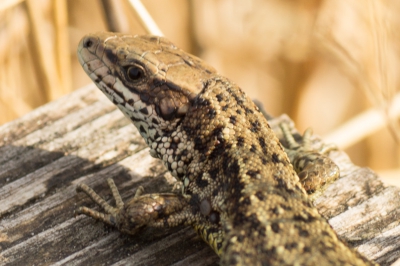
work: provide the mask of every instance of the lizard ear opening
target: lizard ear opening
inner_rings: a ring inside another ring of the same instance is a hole
[[[187,97],[180,92],[173,92],[175,93],[170,92],[172,95],[165,96],[158,101],[158,104],[156,104],[156,111],[160,117],[162,117],[165,121],[169,121],[177,118],[181,118],[185,116],[187,111],[188,111],[190,104],[190,103]]]
[[[174,101],[168,97],[161,99],[159,105],[159,114],[164,120],[168,120],[167,121],[172,119],[175,118],[175,114],[177,110],[177,108],[175,105]]]

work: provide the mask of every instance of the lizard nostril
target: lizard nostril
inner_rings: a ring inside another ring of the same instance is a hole
[[[83,45],[84,46],[82,47],[89,48],[93,45],[93,41],[89,38],[85,40],[84,40]]]

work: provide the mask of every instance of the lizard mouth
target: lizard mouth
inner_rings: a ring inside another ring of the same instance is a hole
[[[104,52],[104,48],[99,39],[91,36],[86,36],[79,43],[77,52],[79,61],[84,70],[96,85],[110,100],[116,104],[121,104],[124,102],[124,98],[114,87],[117,81],[115,76],[112,75],[110,70],[102,59]]]

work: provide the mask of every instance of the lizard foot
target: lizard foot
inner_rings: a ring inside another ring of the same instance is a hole
[[[338,179],[340,174],[338,166],[327,156],[325,155],[331,151],[337,149],[335,145],[322,145],[320,149],[312,149],[311,144],[312,129],[308,128],[304,133],[302,137],[302,143],[300,144],[296,142],[291,132],[287,123],[280,123],[281,128],[288,147],[284,148],[296,172],[297,173],[304,188],[308,194],[312,194],[322,190],[329,184]]]
[[[184,223],[187,216],[183,214],[188,213],[188,201],[180,195],[171,193],[148,194],[142,195],[144,190],[140,185],[135,194],[131,199],[124,203],[113,180],[107,179],[111,191],[116,203],[116,207],[113,207],[104,200],[91,188],[84,184],[78,185],[77,190],[83,192],[90,197],[93,201],[104,209],[104,213],[85,207],[79,207],[75,212],[76,215],[83,214],[117,228],[119,231],[133,235],[145,226],[160,227],[172,227]]]

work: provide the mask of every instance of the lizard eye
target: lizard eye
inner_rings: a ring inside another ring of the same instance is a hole
[[[135,66],[129,66],[125,68],[127,77],[132,81],[136,82],[140,80],[144,77],[144,71],[141,67]]]

